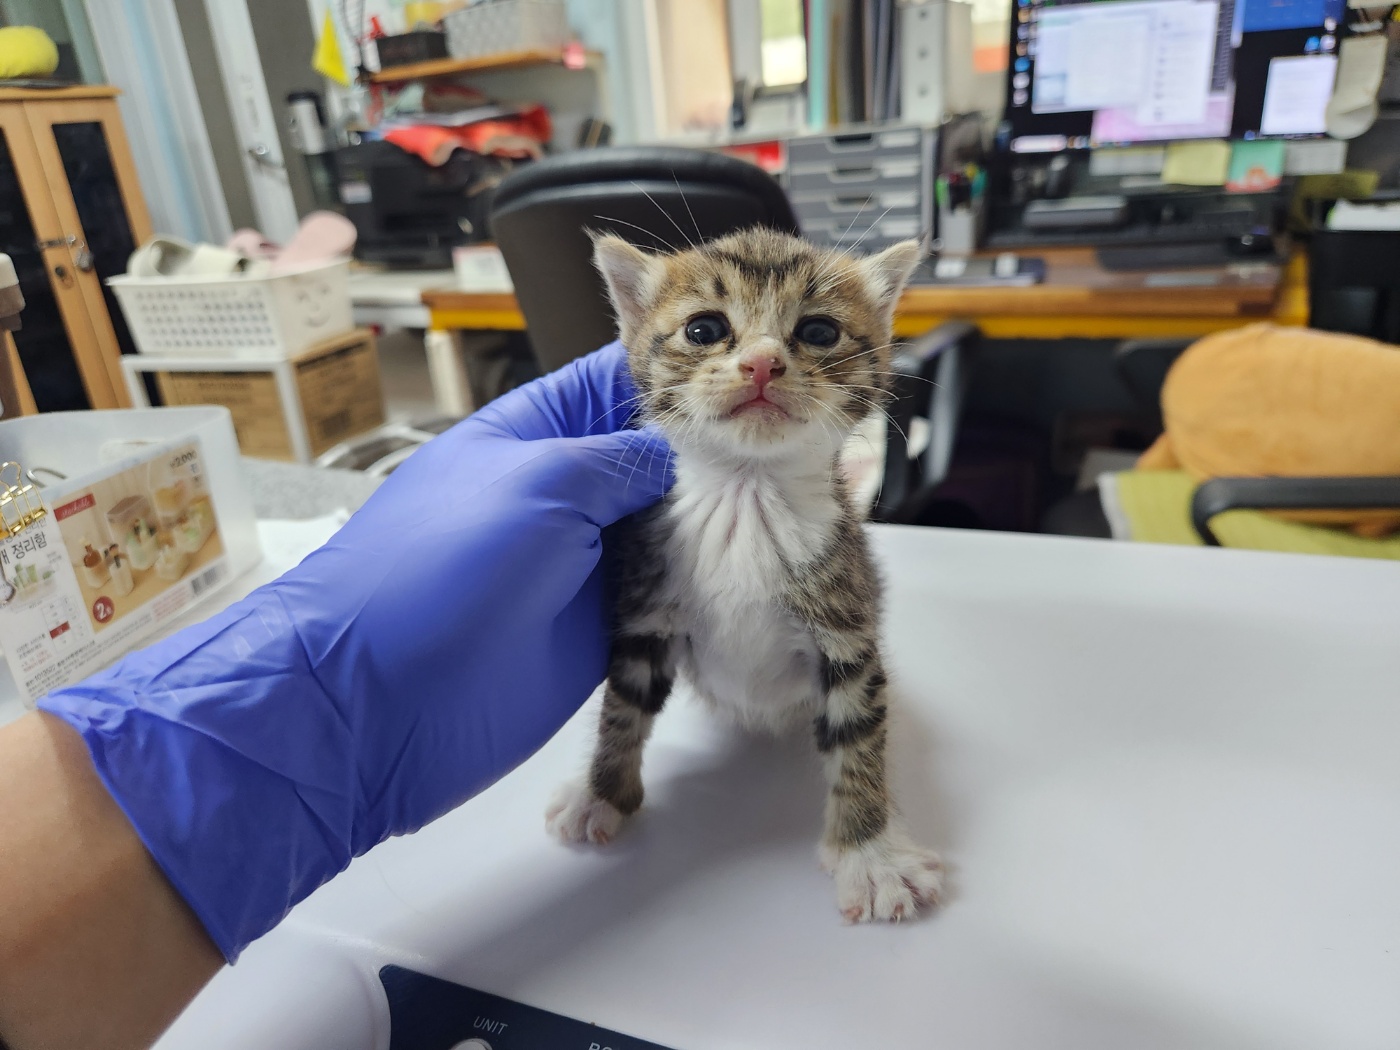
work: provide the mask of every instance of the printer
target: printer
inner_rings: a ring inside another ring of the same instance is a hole
[[[338,192],[344,213],[359,231],[355,254],[361,260],[395,267],[433,269],[450,268],[452,248],[489,239],[489,212],[495,189],[515,163],[509,160],[457,149],[445,164],[437,168],[385,141],[366,141],[338,149],[336,156]]]

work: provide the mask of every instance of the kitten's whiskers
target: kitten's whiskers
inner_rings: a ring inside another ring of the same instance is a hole
[[[595,218],[612,223],[617,223],[635,230],[659,241],[673,252],[680,250],[665,238],[646,228],[626,220],[595,214]]]
[[[679,195],[689,215],[697,237],[704,240],[693,212],[680,186],[678,178],[673,170],[673,181],[675,184]]]
[[[841,359],[829,362],[823,361],[817,365],[818,370],[823,372],[864,356],[887,350],[899,345],[901,341],[896,341],[859,351]]]
[[[848,260],[856,250],[892,209],[892,206],[887,208],[872,222],[855,242],[843,249],[838,249],[838,254]],[[852,227],[866,206],[862,205],[861,209],[842,235],[849,234]]]
[[[671,223],[684,238],[692,250],[696,247],[695,243],[670,214],[667,210],[663,208],[648,191],[646,191],[639,181],[633,179],[633,184]]]

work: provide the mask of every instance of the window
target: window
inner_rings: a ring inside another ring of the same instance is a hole
[[[807,78],[806,38],[804,33],[802,0],[761,0],[761,69],[763,86],[769,88],[791,87],[804,83]]]

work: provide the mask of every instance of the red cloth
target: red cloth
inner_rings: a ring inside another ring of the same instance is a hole
[[[463,148],[482,154],[522,159],[539,159],[552,133],[552,123],[547,109],[539,104],[524,109],[516,115],[481,121],[458,127],[443,127],[425,124],[396,128],[385,133],[385,140],[435,166],[444,165],[456,149]]]

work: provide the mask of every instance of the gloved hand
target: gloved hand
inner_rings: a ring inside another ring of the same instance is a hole
[[[656,501],[669,483],[669,450],[656,433],[624,429],[635,404],[621,346],[614,344],[494,402],[412,455],[326,545],[290,572],[221,613],[40,702],[83,735],[100,776],[156,860],[228,959],[277,923],[292,906],[382,839],[418,829],[501,777],[539,748],[571,716],[605,675],[608,630],[600,529]]]

